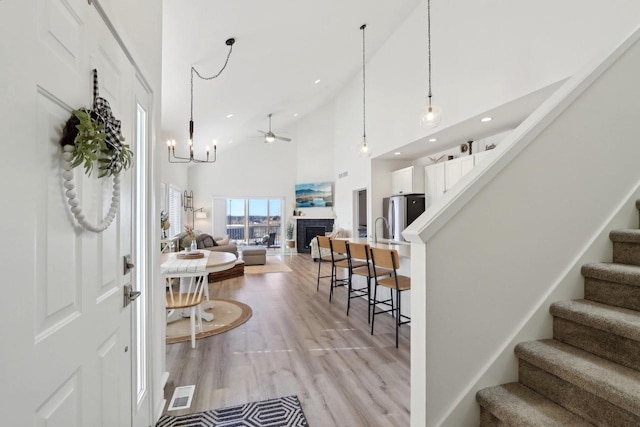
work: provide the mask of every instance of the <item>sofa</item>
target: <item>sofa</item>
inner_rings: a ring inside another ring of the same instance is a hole
[[[238,255],[237,246],[233,243],[230,242],[229,236],[221,237],[214,237],[205,233],[196,234],[196,240],[197,248],[218,252],[226,252],[231,253],[237,257]],[[191,241],[187,236],[186,233],[182,233],[173,238],[179,242],[179,251],[190,245]]]

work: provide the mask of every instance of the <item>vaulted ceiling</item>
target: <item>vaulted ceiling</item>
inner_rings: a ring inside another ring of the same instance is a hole
[[[260,144],[262,140],[257,130],[268,130],[268,114],[273,113],[273,131],[289,137],[287,130],[294,128],[295,122],[335,96],[349,80],[360,75],[362,64],[362,33],[359,27],[366,22],[366,54],[369,59],[419,4],[421,0],[271,0],[267,1],[245,0],[164,0],[162,110],[163,138],[174,138],[184,144],[188,137],[190,78],[190,67],[194,66],[203,76],[213,76],[221,70],[228,52],[227,39],[233,37],[236,41],[227,67],[217,79],[206,81],[194,78],[194,99],[195,145],[201,148],[216,140],[220,151],[237,144]]]

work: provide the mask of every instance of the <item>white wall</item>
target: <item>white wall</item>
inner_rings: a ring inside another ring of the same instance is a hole
[[[583,284],[579,272],[580,262],[610,260],[610,245],[606,244],[607,228],[621,209],[631,213],[640,188],[640,175],[635,160],[640,154],[637,138],[640,126],[635,115],[640,110],[639,83],[635,77],[640,71],[640,42],[636,44],[585,90],[582,75],[573,79],[496,149],[498,157],[493,163],[481,164],[463,179],[470,196],[448,193],[411,226],[426,243],[425,286],[413,295],[425,306],[426,356],[416,360],[426,361],[426,422],[414,420],[416,424],[431,426],[476,424],[480,413],[472,397],[480,386],[518,379],[512,349],[518,340],[551,337],[551,317],[542,315],[548,308],[551,293],[572,299],[582,296]],[[614,222],[629,222],[630,215],[623,215]],[[534,328],[526,323],[536,314]],[[438,215],[447,217],[448,221],[438,223]],[[498,165],[503,168],[496,174],[490,171]],[[495,369],[496,359],[504,369]],[[600,250],[596,252],[590,249],[595,244]],[[566,108],[567,100],[576,100]],[[640,30],[633,39],[640,39]],[[463,405],[453,411],[461,400]]]
[[[255,197],[264,198],[284,198],[283,215],[290,214],[287,206],[291,206],[297,170],[296,143],[276,142],[272,144],[266,144],[260,139],[256,138],[252,145],[243,144],[219,154],[217,162],[212,164],[196,164],[188,168],[188,180],[189,190],[194,190],[194,208],[206,207],[208,216],[207,220],[197,220],[197,228],[204,230],[211,230],[211,210],[214,197],[247,198]]]
[[[610,49],[636,27],[640,4],[629,0],[615,0],[604,5],[600,2],[572,0],[559,3],[549,0],[538,2],[497,0],[489,2],[432,2],[433,87],[435,103],[443,107],[444,117],[440,128],[454,125],[474,116],[571,76],[593,58]],[[417,113],[424,104],[427,90],[426,5],[425,0],[382,48],[370,56],[367,65],[367,136],[376,156],[422,138],[435,131],[425,131],[418,126]],[[336,211],[340,220],[353,218],[352,193],[354,189],[366,187],[369,191],[369,225],[378,214],[378,205],[385,192],[376,189],[376,173],[371,163],[352,154],[362,132],[361,75],[357,74],[334,101],[334,144],[336,173],[349,170],[349,178],[336,181]],[[414,389],[412,411],[413,425],[422,426],[426,420],[423,390]],[[423,358],[416,358],[412,366],[412,382],[418,383],[424,380]],[[375,31],[375,21],[368,24],[368,31]],[[490,206],[489,213],[501,208],[498,204]],[[320,129],[307,129],[306,132],[320,132]]]
[[[432,2],[432,55],[434,102],[443,107],[444,117],[440,128],[453,125],[570,76],[592,58],[624,38],[636,25],[640,4],[627,0],[617,0],[604,5],[599,2],[571,0],[559,3],[548,0],[542,2],[504,1],[485,2]],[[367,136],[376,156],[427,136],[431,132],[419,128],[417,116],[424,103],[427,90],[426,5],[425,0],[378,52],[368,55],[367,72]],[[334,102],[334,141],[336,175],[348,169],[350,178],[336,181],[336,209],[339,219],[352,218],[352,189],[370,187],[372,171],[367,161],[353,154],[362,134],[362,81],[359,73],[341,92]],[[328,124],[323,121],[319,128],[300,131],[300,136],[323,132]],[[375,22],[370,22],[367,31],[375,31]],[[370,196],[371,203],[380,203]]]

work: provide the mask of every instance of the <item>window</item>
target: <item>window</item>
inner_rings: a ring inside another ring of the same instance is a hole
[[[147,132],[147,113],[141,104],[137,104],[136,115],[136,123],[135,158],[136,164],[135,171],[136,187],[140,192],[136,198],[136,237],[136,260],[142,260],[147,259],[146,250],[146,245],[140,243],[146,241],[146,230],[147,206],[145,202],[147,185],[145,169],[147,154],[146,149],[148,145]],[[134,289],[140,291],[141,295],[134,304],[135,327],[133,340],[137,343],[134,348],[136,361],[135,371],[136,387],[136,402],[138,406],[143,400],[147,391],[147,347],[148,343],[147,336],[147,293],[144,287],[146,280],[146,269],[137,267],[134,271],[135,276]]]
[[[279,246],[282,231],[281,224],[282,200],[278,199],[227,199],[227,233],[231,239],[242,241],[249,244],[254,243],[261,243],[265,236],[271,236],[270,246]]]
[[[182,232],[182,211],[181,202],[182,196],[181,192],[177,188],[170,186],[169,190],[168,211],[170,227],[167,234],[170,238]]]

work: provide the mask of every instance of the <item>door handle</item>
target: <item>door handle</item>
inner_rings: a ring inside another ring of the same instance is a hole
[[[141,295],[141,291],[134,291],[131,285],[129,284],[128,284],[123,287],[124,296],[123,294],[123,307],[127,307],[131,302],[135,300]]]

